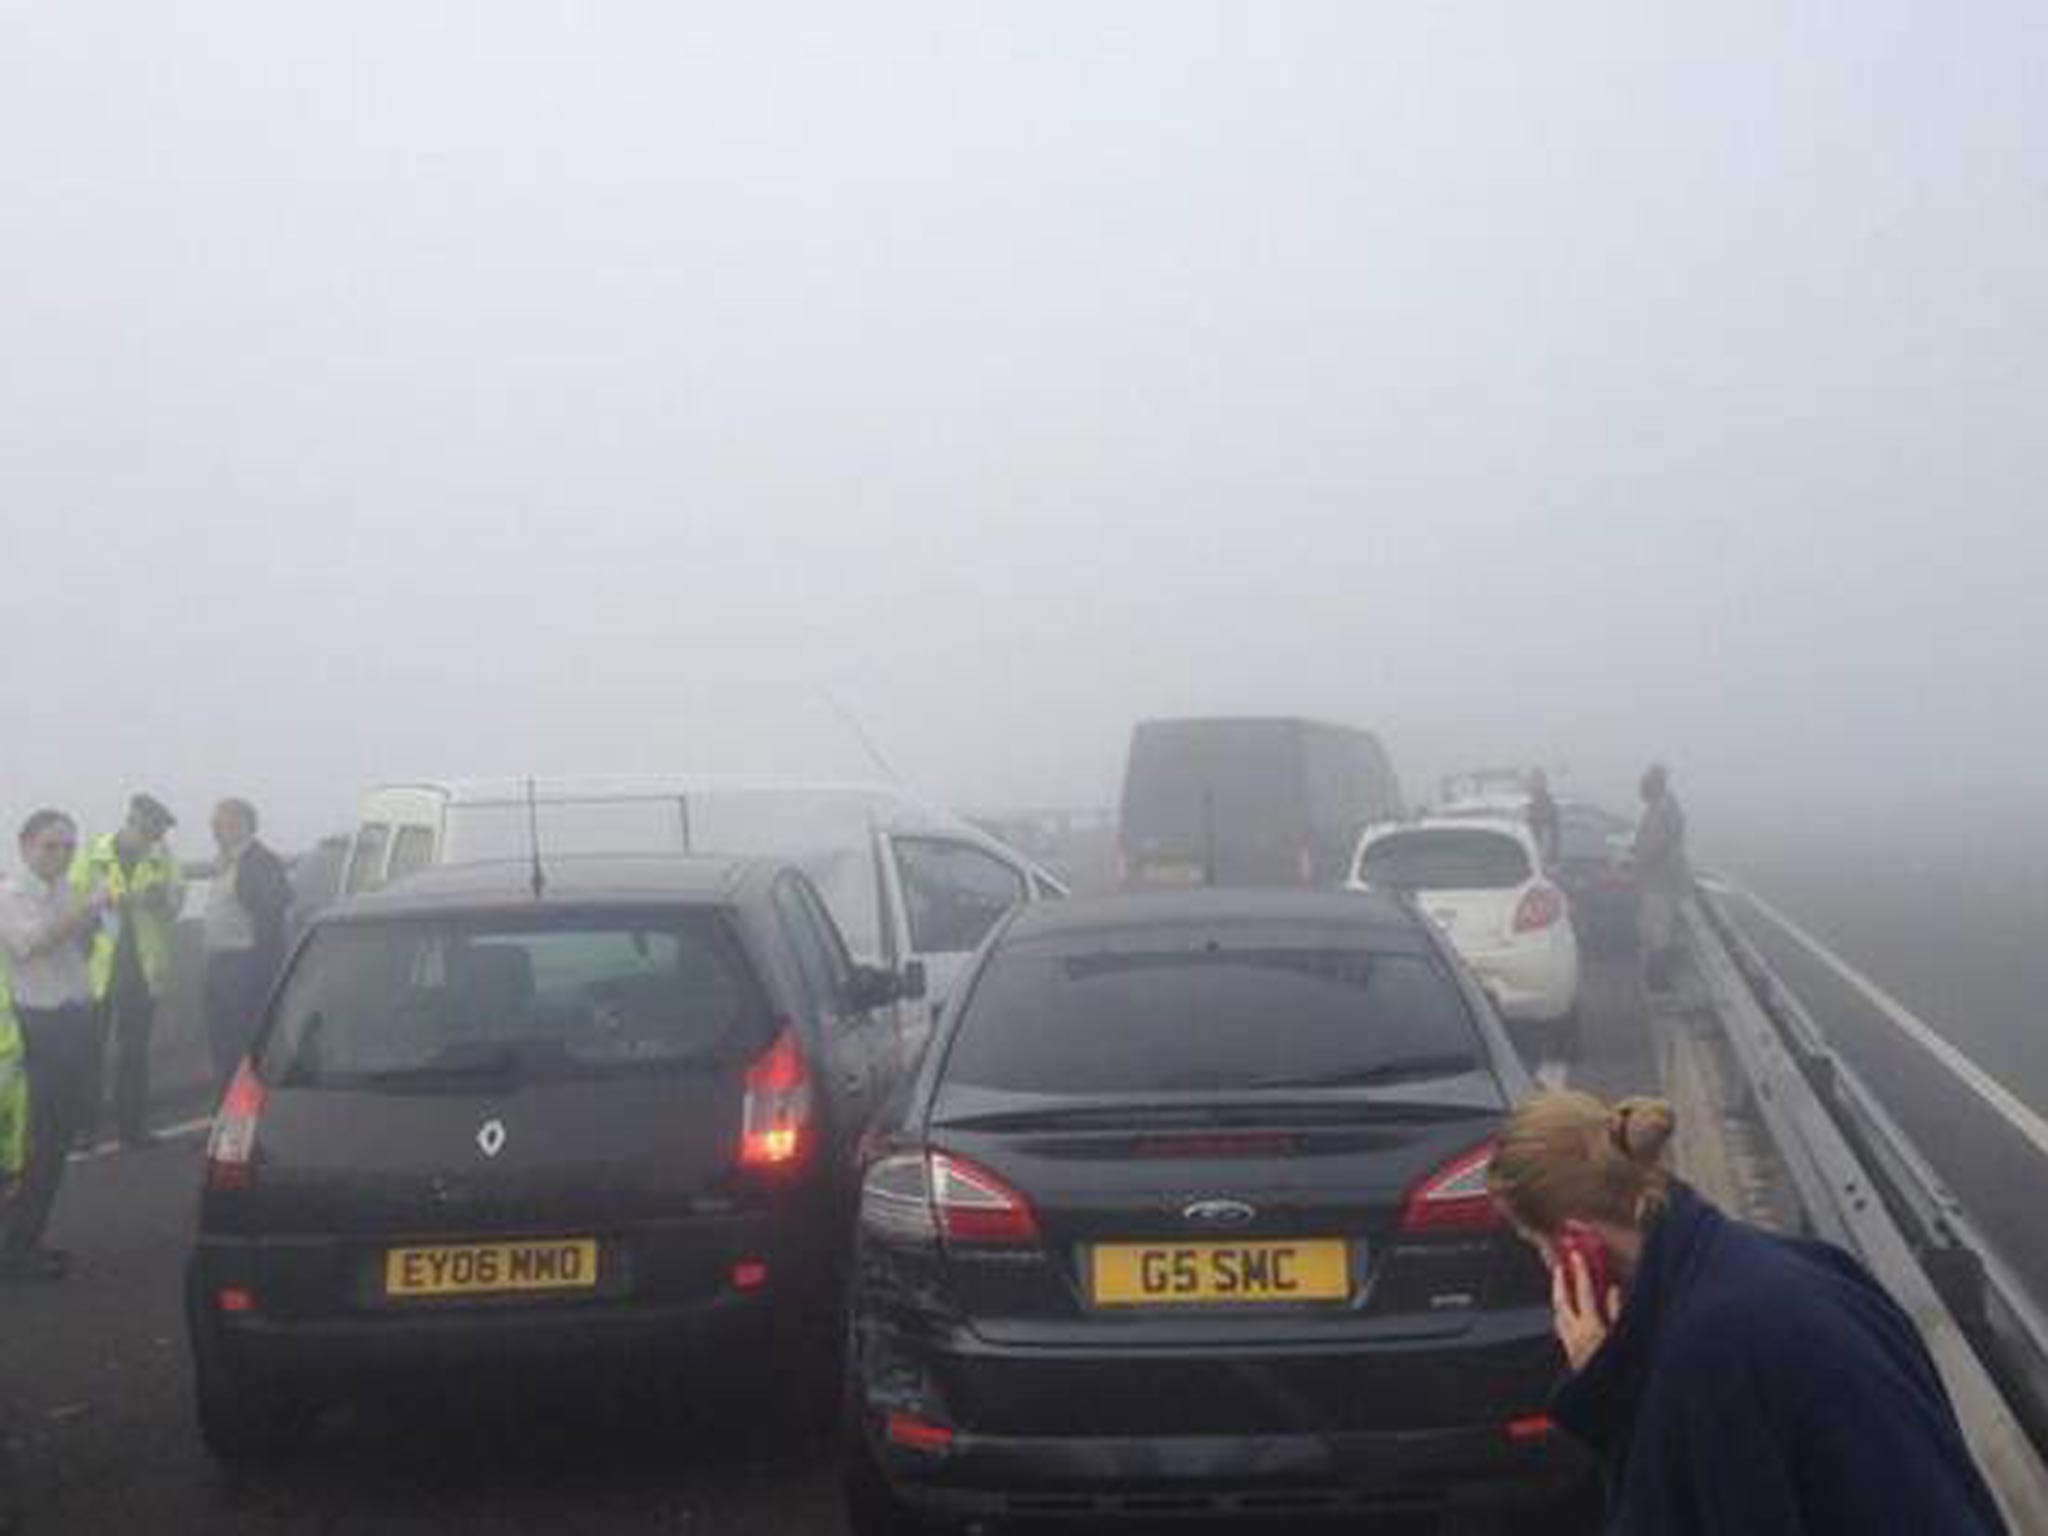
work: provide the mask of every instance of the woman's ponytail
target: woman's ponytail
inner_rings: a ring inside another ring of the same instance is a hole
[[[1520,1225],[1547,1236],[1573,1220],[1599,1220],[1636,1227],[1659,1212],[1667,1201],[1670,1178],[1663,1161],[1677,1124],[1671,1104],[1653,1097],[1631,1097],[1611,1106],[1588,1092],[1562,1090],[1537,1094],[1512,1112],[1501,1130],[1488,1171],[1488,1190]]]

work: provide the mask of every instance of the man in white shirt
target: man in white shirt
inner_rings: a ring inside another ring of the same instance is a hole
[[[87,948],[108,904],[104,894],[79,899],[68,878],[79,841],[75,822],[61,811],[39,810],[26,821],[19,836],[24,872],[0,884],[0,958],[8,967],[15,1010],[24,1039],[30,1098],[30,1146],[27,1170],[0,1237],[0,1280],[61,1278],[70,1268],[67,1255],[43,1246],[42,1240],[89,1093],[98,1093],[90,1074],[96,1055]]]

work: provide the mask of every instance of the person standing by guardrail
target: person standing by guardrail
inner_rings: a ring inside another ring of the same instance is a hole
[[[1670,991],[1680,908],[1692,882],[1686,851],[1686,825],[1684,813],[1670,787],[1668,769],[1654,764],[1643,776],[1639,791],[1645,808],[1634,837],[1633,860],[1639,899],[1639,931],[1645,955],[1645,981],[1652,994]]]
[[[121,829],[92,839],[73,865],[71,882],[81,895],[103,894],[110,905],[89,952],[90,979],[97,1009],[95,1058],[90,1071],[92,1094],[79,1129],[81,1139],[91,1140],[100,1113],[101,1052],[111,1044],[116,1063],[115,1107],[117,1131],[123,1146],[137,1150],[155,1144],[146,1124],[152,1035],[158,1001],[168,980],[174,940],[174,924],[184,904],[184,886],[164,839],[177,820],[165,805],[150,794],[136,794]]]
[[[68,1255],[43,1246],[43,1236],[58,1194],[86,1095],[97,1087],[90,1079],[94,1025],[86,947],[109,904],[102,893],[80,898],[68,879],[79,841],[75,822],[63,812],[44,808],[29,816],[19,835],[24,871],[0,885],[0,956],[6,960],[15,1016],[23,1035],[30,1111],[28,1161],[20,1189],[6,1214],[4,1238],[0,1238],[0,1279],[57,1279],[69,1271]]]
[[[213,812],[212,827],[221,859],[211,884],[204,922],[205,968],[204,999],[211,1055],[217,1081],[223,1089],[253,1040],[267,991],[283,961],[286,919],[291,902],[290,882],[281,860],[257,838],[258,818],[254,805],[244,799],[223,799]]]
[[[1503,1213],[1552,1265],[1555,1325],[1573,1374],[1552,1400],[1551,1418],[1599,1456],[1609,1474],[1610,1531],[1715,1536],[1820,1536],[1824,1533],[1898,1532],[1945,1536],[2000,1536],[2009,1529],[1969,1449],[1945,1387],[1914,1323],[1855,1258],[1826,1244],[1781,1236],[1729,1218],[1664,1170],[1663,1153],[1675,1130],[1675,1113],[1662,1099],[1631,1099],[1612,1106],[1585,1092],[1554,1091],[1531,1098],[1509,1115],[1488,1168],[1488,1188]],[[1597,1286],[1587,1254],[1597,1254],[1616,1284]]]

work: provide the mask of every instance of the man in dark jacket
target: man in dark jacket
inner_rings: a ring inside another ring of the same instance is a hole
[[[224,1085],[254,1040],[264,1001],[282,963],[291,890],[283,862],[257,838],[258,817],[254,807],[244,799],[226,799],[215,810],[211,826],[221,855],[205,912],[205,1000],[212,1060],[218,1079]]]
[[[2008,1528],[1972,1457],[1935,1367],[1912,1321],[1853,1258],[1823,1244],[1783,1238],[1726,1218],[1683,1185],[1673,1185],[1667,1210],[1651,1225],[1619,1318],[1552,1403],[1555,1421],[1599,1454],[1610,1476],[1610,1531],[1630,1536],[1827,1536],[1837,1533],[1896,1533],[1900,1536],[2001,1536]],[[1581,1313],[1561,1314],[1560,1333],[1589,1326]]]

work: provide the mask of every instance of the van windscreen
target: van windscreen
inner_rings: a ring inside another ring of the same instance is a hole
[[[763,1010],[738,952],[712,915],[669,912],[639,915],[613,913],[385,920],[334,924],[316,931],[292,969],[260,1058],[265,1081],[293,1087],[346,1087],[498,1076],[569,1077],[718,1065],[763,1043]]]

